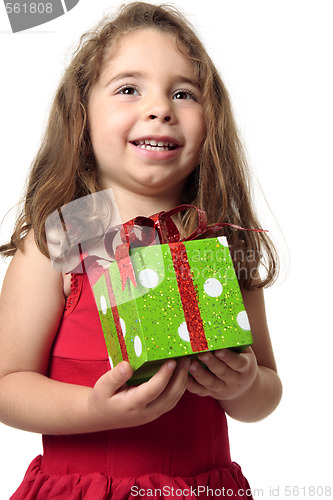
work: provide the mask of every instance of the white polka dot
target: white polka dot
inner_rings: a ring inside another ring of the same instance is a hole
[[[102,295],[100,298],[100,304],[101,310],[104,315],[107,313],[107,303],[105,297]]]
[[[125,337],[126,331],[126,326],[125,321],[121,318],[119,318],[119,320],[122,332],[124,337]]]
[[[109,355],[109,361],[111,369],[113,369],[114,366],[113,363],[112,359]]]
[[[221,283],[218,279],[212,278],[208,278],[204,284],[204,290],[206,294],[212,297],[217,297],[221,295],[223,290],[223,287]]]
[[[245,330],[250,330],[250,326],[248,318],[246,311],[241,311],[237,316],[237,322],[242,329]]]
[[[181,323],[178,329],[178,333],[181,339],[187,342],[190,342],[190,339],[188,329],[186,323],[187,322],[182,322],[184,323]]]
[[[158,275],[154,270],[150,269],[143,269],[139,274],[139,280],[142,286],[146,287],[147,288],[153,288],[157,286],[158,282]]]
[[[139,336],[136,336],[134,339],[134,347],[135,353],[137,357],[140,357],[142,352],[142,345],[141,340]]]
[[[226,247],[230,246],[228,244],[228,242],[226,236],[221,236],[217,238],[220,244]]]

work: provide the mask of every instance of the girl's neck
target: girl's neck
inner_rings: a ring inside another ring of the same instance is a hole
[[[143,216],[147,217],[153,214],[163,211],[167,211],[181,203],[181,199],[177,192],[172,195],[147,196],[121,190],[115,190],[114,188],[113,193],[121,219],[123,223],[138,216]]]

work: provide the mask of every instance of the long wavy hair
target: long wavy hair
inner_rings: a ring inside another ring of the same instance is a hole
[[[224,222],[248,228],[259,228],[260,224],[254,210],[251,195],[249,170],[235,123],[228,93],[217,70],[191,25],[176,8],[166,5],[154,5],[142,2],[134,2],[121,7],[114,18],[106,18],[94,29],[83,35],[70,63],[63,76],[53,101],[46,130],[39,150],[33,162],[24,197],[24,204],[15,226],[10,242],[0,247],[0,252],[5,256],[12,256],[18,248],[22,248],[23,239],[30,229],[34,230],[36,244],[43,254],[48,255],[45,231],[45,221],[50,214],[69,202],[99,190],[97,179],[97,165],[90,139],[87,109],[91,89],[99,77],[102,67],[119,38],[134,30],[154,29],[170,35],[175,39],[179,50],[192,62],[195,74],[200,84],[206,125],[206,133],[197,167],[189,177],[183,192],[183,203],[189,203],[205,210],[209,224]],[[278,258],[273,244],[266,232],[241,231],[227,227],[226,231],[240,285],[248,289],[258,285],[258,268],[261,264],[266,271],[260,280],[259,286],[266,286],[276,279],[278,268]],[[183,226],[188,235],[196,226],[196,212],[188,209],[183,215]]]

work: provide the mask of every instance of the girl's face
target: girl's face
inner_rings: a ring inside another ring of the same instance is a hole
[[[168,193],[180,199],[182,190],[187,177],[196,167],[205,132],[204,118],[200,92],[190,60],[179,52],[172,37],[152,29],[145,29],[129,33],[121,38],[114,54],[105,65],[97,82],[91,92],[88,105],[88,114],[91,138],[94,152],[98,166],[98,180],[102,189],[112,188],[118,190],[144,195],[157,196]]]

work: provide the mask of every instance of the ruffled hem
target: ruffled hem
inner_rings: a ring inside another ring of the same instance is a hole
[[[236,463],[232,463],[230,467],[211,470],[193,477],[172,477],[158,473],[138,477],[120,478],[115,478],[99,473],[93,473],[84,475],[76,474],[60,475],[46,474],[41,468],[42,456],[37,456],[30,465],[22,483],[10,500],[106,500],[110,499],[117,500],[129,500],[146,498],[162,500],[170,497],[185,500],[189,498],[211,499],[216,497],[237,500],[253,500],[248,482],[243,475],[241,469]]]

